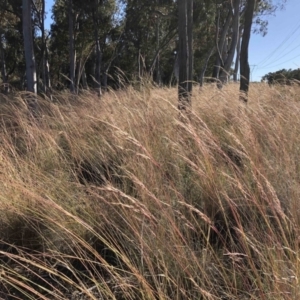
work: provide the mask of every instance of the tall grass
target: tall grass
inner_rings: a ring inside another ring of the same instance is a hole
[[[129,88],[123,91],[111,91],[99,99],[87,91],[77,97],[62,93],[55,96],[52,103],[39,99],[39,118],[33,121],[20,94],[2,101],[0,133],[0,229],[0,297],[7,299],[221,299],[298,299],[300,295],[299,233],[300,217],[300,108],[299,87],[269,87],[262,84],[252,85],[247,107],[238,101],[238,86],[231,84],[221,91],[210,85],[194,92],[192,113],[189,118],[178,114],[176,89],[159,89],[146,85],[139,89]]]

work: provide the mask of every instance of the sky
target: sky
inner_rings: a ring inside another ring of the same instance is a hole
[[[283,69],[296,69],[300,68],[300,20],[299,16],[300,8],[300,0],[287,0],[284,10],[277,11],[274,16],[268,16],[267,18],[269,22],[267,35],[264,37],[256,34],[252,34],[249,47],[249,61],[251,72],[251,79],[254,81],[260,81],[265,74]]]
[[[276,12],[274,16],[268,16],[268,34],[264,37],[257,34],[252,34],[249,47],[249,61],[251,72],[251,81],[260,81],[263,76],[270,72],[274,72],[284,68],[287,69],[295,69],[300,68],[300,21],[299,17],[300,7],[300,0],[287,0],[287,2],[284,9]],[[46,22],[46,27],[49,28],[52,21],[51,16],[51,11],[54,0],[46,0],[46,11],[48,12]]]

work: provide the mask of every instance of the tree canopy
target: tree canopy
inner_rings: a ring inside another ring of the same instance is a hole
[[[33,42],[33,51],[35,55],[38,93],[48,94],[51,89],[64,89],[72,87],[74,93],[81,89],[96,89],[99,94],[109,86],[116,88],[125,83],[137,80],[145,76],[160,86],[177,84],[179,39],[178,34],[178,1],[168,0],[88,0],[84,1],[74,0],[56,0],[51,13],[53,22],[50,31],[45,29],[45,0],[33,0],[31,7]],[[193,38],[192,49],[193,64],[191,78],[195,82],[202,82],[205,77],[225,84],[234,74],[237,79],[238,59],[234,62],[234,57],[239,57],[244,28],[246,0],[230,0],[194,0],[192,22],[190,26]],[[26,85],[22,19],[22,1],[18,0],[0,1],[0,54],[2,87],[9,86],[19,90],[25,89]],[[268,32],[266,15],[273,14],[285,1],[264,0],[255,2],[254,14],[252,20],[252,32],[264,35]]]
[[[289,85],[293,83],[294,82],[300,81],[300,68],[292,70],[293,69],[282,69],[274,72],[270,72],[262,77],[262,81],[265,82],[266,82],[270,85],[277,84],[285,84]]]

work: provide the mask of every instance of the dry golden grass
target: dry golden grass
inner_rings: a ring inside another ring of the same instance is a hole
[[[110,91],[100,100],[88,91],[77,97],[62,93],[55,96],[53,104],[40,99],[40,118],[32,121],[20,94],[1,104],[0,147],[0,298],[9,299],[241,299],[298,299],[300,295],[299,281],[300,169],[300,87],[269,87],[263,84],[252,84],[247,107],[238,101],[238,85],[231,84],[220,90],[208,85],[194,91],[192,112],[189,119],[178,114],[176,89],[157,89],[146,84],[138,90],[130,87],[123,91]]]

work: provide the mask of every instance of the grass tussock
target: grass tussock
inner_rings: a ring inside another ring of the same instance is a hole
[[[238,101],[238,87],[230,84],[221,91],[209,85],[194,91],[192,112],[189,119],[178,114],[176,89],[159,89],[145,86],[137,90],[132,88],[122,91],[111,91],[99,99],[87,92],[75,97],[68,94],[57,94],[51,103],[39,99],[39,118],[33,121],[20,94],[1,103],[0,138],[0,229],[0,298],[9,299],[241,299],[298,299],[300,295],[299,281],[300,271],[299,238],[300,213],[299,209],[300,187],[300,100],[298,87],[273,87],[259,84],[252,86],[247,107]]]

